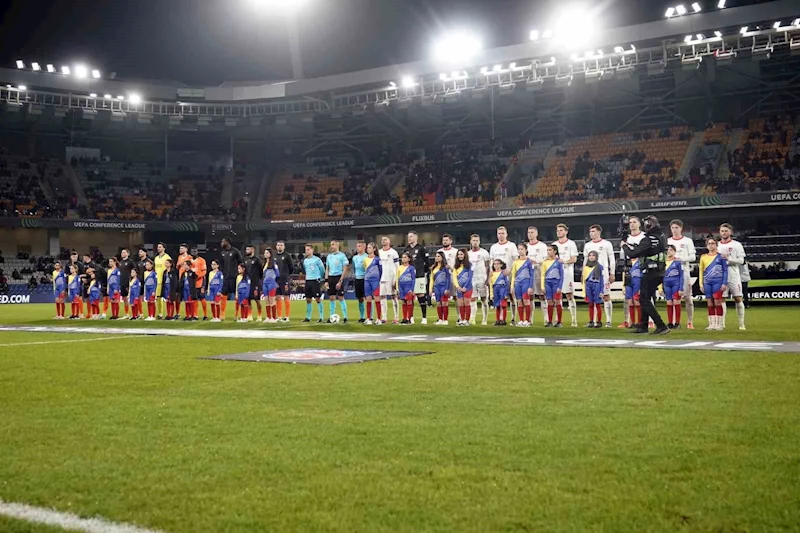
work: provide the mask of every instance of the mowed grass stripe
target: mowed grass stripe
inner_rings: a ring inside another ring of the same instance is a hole
[[[800,519],[795,503],[800,481],[796,452],[800,370],[796,356],[773,354],[485,347],[434,345],[435,355],[331,368],[196,360],[196,356],[264,349],[264,341],[209,339],[134,339],[116,340],[113,352],[96,343],[30,358],[0,358],[0,414],[6,422],[0,430],[0,498],[142,524],[172,532],[261,531],[635,531],[791,529]],[[331,342],[270,341],[268,348],[331,347]],[[406,344],[387,344],[386,349],[406,349]]]

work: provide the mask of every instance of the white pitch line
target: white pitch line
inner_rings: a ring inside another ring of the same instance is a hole
[[[111,337],[102,337],[86,339],[75,339],[65,340],[45,341],[25,342],[17,343],[10,343],[0,344],[0,347],[13,347],[20,346],[43,345],[62,343],[77,343],[99,341],[106,340],[130,338],[129,336],[115,336]]]
[[[163,533],[157,530],[146,529],[130,524],[112,522],[99,517],[85,519],[71,513],[60,512],[51,509],[23,504],[5,502],[0,499],[0,515],[32,523],[59,527],[66,530],[88,533]]]

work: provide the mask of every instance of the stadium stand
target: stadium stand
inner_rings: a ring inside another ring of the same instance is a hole
[[[0,216],[14,217],[19,216],[53,218],[64,216],[71,200],[65,197],[48,198],[42,186],[43,182],[63,175],[63,168],[59,163],[47,160],[33,161],[21,156],[8,154],[2,154],[0,158]]]
[[[685,194],[691,189],[688,180],[679,175],[678,170],[686,154],[691,137],[688,126],[656,130],[648,130],[638,133],[614,133],[574,139],[569,141],[556,152],[557,157],[545,171],[545,175],[537,181],[532,194],[520,196],[518,204],[553,203],[568,201],[587,201],[620,198],[675,196]]]

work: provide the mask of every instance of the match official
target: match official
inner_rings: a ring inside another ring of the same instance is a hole
[[[656,328],[653,334],[657,335],[670,333],[669,330],[653,304],[653,298],[657,289],[663,278],[666,262],[666,238],[655,215],[644,218],[645,235],[639,244],[633,245],[626,243],[621,244],[626,248],[626,255],[631,258],[640,258],[642,271],[641,294],[640,298],[642,313],[639,325],[633,332],[640,334],[648,333],[648,322],[650,318],[655,322]]]

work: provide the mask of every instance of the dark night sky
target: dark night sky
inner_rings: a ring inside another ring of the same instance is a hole
[[[6,0],[0,24],[0,65],[11,67],[16,59],[61,65],[82,62],[107,74],[114,71],[122,78],[143,78],[173,80],[196,85],[212,85],[227,81],[288,79],[291,73],[285,23],[253,8],[249,0]],[[532,28],[544,29],[546,18],[569,2],[556,0],[311,0],[299,27],[307,78],[429,58],[432,38],[446,28],[465,24],[481,33],[486,48],[523,42]],[[607,25],[627,25],[661,18],[666,6],[679,0],[603,0],[587,4],[599,6]],[[762,3],[758,0],[728,0],[728,6]],[[716,7],[717,0],[699,0],[704,7]]]

